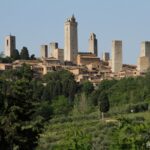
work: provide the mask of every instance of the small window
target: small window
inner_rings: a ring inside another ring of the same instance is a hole
[[[9,42],[7,39],[7,47]]]

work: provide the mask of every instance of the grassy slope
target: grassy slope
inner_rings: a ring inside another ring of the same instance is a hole
[[[113,132],[118,124],[118,122],[113,122],[119,117],[127,117],[131,118],[138,117],[144,117],[146,122],[147,120],[148,122],[149,118],[150,112],[133,113],[127,114],[120,114],[112,116],[108,118],[105,118],[106,120],[102,122],[100,119],[100,116],[98,112],[95,112],[87,115],[75,117],[61,117],[52,119],[48,124],[46,128],[46,131],[41,135],[40,144],[41,145],[43,150],[50,150],[54,149],[57,150],[57,145],[62,145],[63,148],[63,146],[66,135],[71,128],[73,127],[77,127],[86,133],[90,134],[92,137],[93,142],[96,150],[103,150],[108,149],[109,145],[109,140],[110,142],[112,135],[113,137]],[[109,121],[110,119],[110,123]]]

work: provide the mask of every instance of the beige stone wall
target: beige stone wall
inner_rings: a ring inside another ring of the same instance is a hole
[[[72,18],[68,19],[65,23],[64,28],[64,60],[66,61],[70,61],[76,64],[76,59],[78,51],[78,36],[77,25],[78,25],[73,15]]]
[[[137,67],[138,71],[142,72],[146,72],[150,67],[150,59],[148,57],[144,56],[143,57],[139,57],[138,59],[138,63]]]
[[[105,61],[109,61],[110,59],[110,54],[108,52],[104,52],[102,55],[102,60]]]
[[[48,56],[48,46],[46,45],[41,45],[40,52],[40,58],[47,58]]]
[[[62,49],[56,48],[58,49],[53,50],[53,57],[59,60],[60,60],[61,64],[65,63],[64,62],[64,50]]]
[[[95,70],[99,70],[101,66],[99,62],[94,62],[96,63],[91,63],[85,66],[87,67],[89,71]]]
[[[112,66],[112,72],[118,72],[122,70],[122,41],[118,41],[114,40],[116,41],[112,41],[112,62],[111,60]]]
[[[148,68],[149,70],[150,64],[150,41],[145,41],[141,43],[141,51],[139,59],[138,57],[138,62],[137,66],[139,66],[137,68],[139,72],[146,72],[147,70]]]
[[[0,70],[5,70],[12,69],[12,64],[8,64],[0,63]]]
[[[60,61],[58,59],[51,57],[52,58],[43,59],[43,64],[47,66],[48,66],[51,65],[49,66],[54,65],[60,65]]]
[[[100,61],[100,59],[98,57],[94,56],[91,54],[91,56],[89,55],[85,56],[87,55],[78,54],[77,57],[77,65],[85,65],[93,63],[99,63]]]
[[[6,36],[5,39],[5,56],[12,57],[13,52],[16,48],[16,40],[15,36],[9,35],[10,36]]]
[[[57,49],[58,49],[58,43],[56,42],[51,42],[49,46],[50,51],[49,52],[49,57],[54,57],[54,50]]]
[[[68,69],[69,71],[75,75],[79,75],[80,73],[80,69],[79,68],[71,69],[72,68]]]
[[[141,57],[145,56],[150,58],[150,41],[145,41],[141,43],[141,52],[140,57]]]

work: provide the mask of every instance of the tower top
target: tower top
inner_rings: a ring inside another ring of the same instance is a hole
[[[73,13],[71,19],[75,19],[75,17]]]
[[[96,38],[96,34],[92,32],[91,34],[90,32],[90,37],[91,39],[95,39]]]
[[[96,37],[96,34],[92,32],[91,31],[90,36]]]
[[[73,22],[77,21],[76,20],[74,14],[73,14],[70,20]]]
[[[68,17],[67,22],[76,22],[76,18],[75,18],[74,14],[69,18]]]
[[[7,37],[12,38],[10,37],[15,38],[15,35],[12,35],[11,33],[7,35],[6,34],[6,39]]]

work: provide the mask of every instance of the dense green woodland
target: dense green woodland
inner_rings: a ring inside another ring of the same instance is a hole
[[[88,81],[81,83],[77,83],[74,78],[74,75],[64,70],[56,72],[52,72],[47,74],[41,78],[33,78],[34,72],[25,63],[22,67],[16,70],[8,70],[0,73],[0,150],[131,150],[142,150],[149,149],[150,141],[150,123],[149,119],[150,87],[150,73],[147,73],[144,77],[126,78],[120,80],[102,81],[96,88]]]

